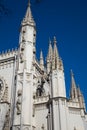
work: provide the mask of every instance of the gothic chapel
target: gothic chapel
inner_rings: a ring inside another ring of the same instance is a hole
[[[54,46],[52,47],[50,39],[49,41],[49,45],[48,52],[46,60],[46,66],[44,66],[43,54],[41,50],[40,59],[39,63],[36,59],[36,46],[35,48],[36,40],[36,25],[31,12],[30,3],[28,3],[28,5],[27,10],[22,22],[21,23],[21,27],[19,39],[19,48],[16,50],[9,51],[5,53],[0,54],[0,130],[87,130],[87,115],[85,105],[84,97],[79,87],[76,85],[73,73],[71,70],[71,85],[70,98],[66,98],[66,90],[64,74],[64,70],[63,63],[58,53],[56,36],[55,38],[54,36],[53,43],[54,41]]]

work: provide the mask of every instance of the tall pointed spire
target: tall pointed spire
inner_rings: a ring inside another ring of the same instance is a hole
[[[55,65],[55,69],[59,68],[59,55],[56,43],[57,43],[56,37],[54,35],[54,41],[53,39],[54,46],[54,48],[53,52],[54,50],[54,55]]]
[[[41,50],[40,55],[40,65],[43,71],[44,67],[44,63],[43,54]]]
[[[71,69],[71,87],[70,98],[73,99],[77,99],[78,98],[77,93],[77,89],[74,77],[74,75]]]
[[[32,25],[36,26],[35,25],[35,23],[32,15],[30,3],[30,0],[28,1],[28,5],[26,13],[24,18],[22,24],[26,23]]]
[[[57,44],[56,46],[57,42],[55,35],[53,41],[54,45],[54,49],[55,55],[58,59],[59,55],[57,47]]]
[[[35,60],[35,54],[36,50],[35,46],[36,38],[36,30],[35,23],[33,19],[31,10],[30,5],[30,0],[28,2],[28,5],[26,13],[24,18],[21,24],[20,35],[19,39],[20,49],[20,55],[21,53],[20,59],[20,63],[26,62],[25,63],[25,65],[28,67],[26,68],[31,68],[32,64],[32,61],[29,60]],[[25,44],[26,41],[26,46]],[[29,57],[28,55],[29,53]]]
[[[52,55],[53,51],[51,41],[49,37],[49,43],[48,56],[50,61],[52,61]]]
[[[52,62],[53,52],[52,43],[49,37],[49,45],[47,57],[47,71],[48,75],[51,70],[52,68]]]

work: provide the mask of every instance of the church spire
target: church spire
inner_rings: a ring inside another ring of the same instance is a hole
[[[24,18],[22,24],[26,24],[27,22],[27,24],[35,26],[35,23],[32,15],[30,3],[30,0],[28,1],[28,5],[26,13]]]
[[[54,37],[54,41],[53,39],[54,47],[54,51],[53,49],[54,56],[55,68],[55,69],[59,68],[59,55],[57,47],[56,43],[57,45],[57,41],[55,35]]]
[[[71,69],[71,87],[70,98],[73,99],[77,99],[78,98],[77,93],[77,89],[74,77],[74,75]]]
[[[27,70],[29,67],[29,71],[30,70],[32,66],[32,62],[35,58],[35,54],[36,50],[35,46],[36,38],[36,30],[35,23],[33,19],[31,10],[30,6],[30,2],[29,0],[27,10],[24,18],[21,25],[20,34],[19,40],[20,48],[20,52],[21,56],[20,59],[20,63],[26,62],[25,63],[25,65],[27,66]]]

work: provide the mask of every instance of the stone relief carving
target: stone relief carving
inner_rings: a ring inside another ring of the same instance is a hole
[[[42,77],[40,81],[39,79],[38,82],[36,93],[36,96],[42,96],[45,92],[44,85],[45,81]]]
[[[21,102],[22,90],[20,90],[22,89],[18,90],[17,94],[18,98],[16,104],[17,111],[17,115],[21,114]]]
[[[5,102],[6,101],[7,103],[8,99],[8,87],[6,83],[6,82],[3,77],[0,77],[0,102]]]
[[[4,130],[8,130],[9,129],[9,125],[10,115],[10,109],[9,109],[6,115],[5,120],[4,126]]]
[[[4,84],[1,78],[0,81],[0,96],[1,96],[4,86]]]

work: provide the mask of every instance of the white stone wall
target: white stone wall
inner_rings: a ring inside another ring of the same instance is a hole
[[[68,126],[67,125],[67,118],[66,111],[67,111],[66,107],[67,109],[66,104],[66,100],[62,98],[58,98],[58,99],[53,100],[53,120],[54,126],[54,130],[67,130]]]
[[[36,105],[35,110],[35,118],[36,126],[36,130],[42,130],[42,127],[44,127],[44,130],[47,130],[47,119],[46,119],[48,111],[46,105],[47,104],[38,104],[40,105]]]
[[[87,124],[85,121],[85,115],[83,118],[81,115],[81,110],[77,107],[79,106],[75,107],[73,105],[70,107],[68,107],[66,108],[67,112],[66,110],[67,120],[68,130],[74,130],[76,127],[76,130],[86,130],[85,127],[84,123],[85,124]]]
[[[63,70],[59,70],[57,71],[56,69],[54,72],[53,70],[52,79],[52,85],[53,93],[53,97],[66,97],[65,83],[64,75],[62,71]]]

